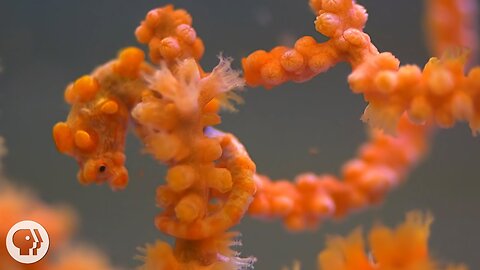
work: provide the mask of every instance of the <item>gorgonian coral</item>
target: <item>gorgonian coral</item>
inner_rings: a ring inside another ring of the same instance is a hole
[[[222,105],[229,106],[229,99],[236,96],[230,92],[244,84],[238,72],[231,70],[229,59],[220,58],[220,63],[209,74],[203,71],[195,58],[188,52],[173,54],[171,48],[164,48],[172,42],[180,42],[183,51],[188,44],[199,44],[194,37],[191,43],[177,36],[185,34],[180,29],[189,29],[189,15],[184,11],[167,6],[150,12],[137,31],[137,36],[141,42],[146,42],[145,33],[156,32],[151,42],[155,43],[155,39],[162,38],[165,44],[159,47],[150,45],[152,62],[164,59],[158,68],[145,63],[140,49],[129,48],[122,51],[118,58],[97,69],[90,75],[83,76],[65,90],[65,98],[73,107],[66,122],[56,124],[53,131],[55,141],[59,150],[75,157],[81,168],[78,174],[79,181],[86,184],[108,181],[113,189],[124,188],[127,184],[128,175],[124,165],[125,160],[124,147],[127,122],[133,120],[136,133],[145,145],[146,151],[159,161],[169,166],[165,184],[157,188],[157,204],[165,210],[157,216],[155,223],[160,230],[177,238],[175,264],[166,264],[163,269],[172,269],[173,265],[181,269],[190,265],[210,265],[215,262],[230,265],[234,268],[250,264],[253,259],[238,259],[236,253],[230,250],[236,234],[226,233],[229,228],[238,223],[250,204],[255,190],[254,178],[255,166],[243,147],[233,135],[224,133],[211,128],[221,122],[218,112]],[[146,249],[148,255],[158,249],[158,244]],[[147,257],[146,267],[156,263]],[[155,16],[162,18],[153,23]],[[206,247],[212,247],[210,251],[203,251]],[[155,31],[147,27],[155,27]]]
[[[326,249],[319,253],[318,258],[318,269],[325,270],[376,269],[380,270],[393,269],[416,269],[420,270],[459,269],[465,269],[465,266],[445,266],[433,259],[428,247],[428,241],[430,233],[430,226],[433,220],[431,216],[423,214],[419,212],[411,212],[406,215],[405,223],[398,225],[395,229],[391,229],[383,225],[377,225],[372,228],[368,235],[368,241],[370,252],[366,252],[366,245],[362,235],[362,231],[358,229],[353,232],[346,238],[338,237],[330,237],[327,241]]]
[[[363,95],[369,104],[362,118],[372,125],[393,132],[398,121],[404,112],[408,112],[409,118],[418,123],[433,121],[441,127],[450,127],[457,121],[463,120],[468,122],[474,133],[480,128],[480,109],[478,105],[478,98],[480,75],[480,67],[472,68],[465,76],[464,67],[467,59],[465,54],[459,53],[439,58],[432,58],[422,70],[414,65],[400,66],[400,61],[388,52],[380,53],[363,30],[367,19],[367,14],[364,7],[350,0],[328,1],[312,1],[311,6],[317,17],[315,25],[317,31],[330,39],[320,44],[313,38],[308,36],[300,38],[295,44],[294,48],[279,46],[268,52],[261,50],[255,52],[242,60],[247,85],[254,86],[260,85],[270,88],[288,81],[302,82],[308,80],[332,67],[339,62],[346,61],[352,66],[352,72],[347,78],[353,92]],[[459,46],[465,44],[464,38],[475,40],[473,32],[462,29],[474,27],[475,19],[465,19],[466,23],[457,25],[463,34],[458,41],[451,40],[449,44]]]
[[[232,108],[232,100],[239,100],[233,90],[243,87],[245,81],[230,66],[230,60],[220,57],[220,63],[210,72],[204,71],[199,62],[205,48],[192,26],[192,18],[185,10],[175,9],[170,5],[150,11],[135,32],[138,42],[148,45],[151,64],[146,61],[142,50],[132,47],[122,50],[117,58],[103,65],[69,85],[65,91],[65,99],[72,107],[67,121],[55,124],[52,135],[59,151],[75,158],[81,167],[76,178],[83,184],[108,182],[114,190],[125,188],[128,182],[124,150],[126,132],[130,121],[137,136],[144,143],[146,152],[168,167],[166,182],[157,188],[156,201],[163,210],[154,221],[159,230],[175,238],[175,247],[160,241],[146,247],[142,256],[145,269],[240,269],[252,266],[253,258],[242,259],[231,247],[238,245],[237,234],[229,231],[247,213],[264,218],[281,218],[289,229],[298,230],[315,227],[321,221],[331,217],[341,217],[352,211],[380,202],[390,189],[398,185],[425,154],[428,148],[429,136],[434,126],[449,127],[459,120],[467,120],[474,132],[480,128],[479,87],[480,67],[473,68],[466,76],[464,70],[467,54],[451,53],[441,58],[432,58],[423,70],[413,65],[400,66],[399,60],[390,53],[380,53],[363,30],[367,19],[366,9],[352,0],[311,0],[310,5],[317,17],[315,25],[317,31],[330,39],[320,44],[311,37],[300,38],[293,48],[277,47],[270,52],[256,51],[241,61],[247,85],[270,88],[288,81],[303,82],[343,61],[350,63],[353,68],[348,80],[353,92],[362,94],[369,104],[362,118],[371,125],[371,140],[360,148],[359,155],[344,166],[341,179],[330,175],[300,174],[293,183],[286,181],[273,182],[266,176],[256,174],[255,165],[240,142],[233,135],[214,129],[221,121],[219,111],[221,107]],[[326,269],[332,265],[341,269],[368,269],[377,267],[354,248],[362,248],[358,235],[352,241],[357,259],[344,265],[332,255],[325,265]],[[379,254],[378,261],[387,268],[397,266],[378,251],[378,241],[372,241],[372,248]],[[413,226],[412,233],[426,234],[426,229],[413,220],[404,226]],[[432,269],[424,264],[405,269]],[[403,241],[414,239],[407,233]],[[425,236],[418,247],[424,248]],[[390,250],[387,244],[380,249]],[[456,24],[462,30],[465,24]],[[473,20],[464,20],[470,25]]]
[[[398,124],[396,137],[389,136],[379,130],[372,130],[370,134],[371,141],[361,146],[357,157],[349,161],[343,166],[341,179],[329,174],[319,175],[311,173],[298,174],[293,183],[285,180],[277,181],[271,181],[267,176],[260,176],[256,177],[257,193],[248,211],[252,216],[263,218],[281,218],[288,229],[299,230],[316,227],[320,221],[333,217],[342,217],[351,212],[357,211],[370,205],[379,203],[391,189],[399,185],[409,171],[425,154],[428,149],[429,127],[413,125],[404,115]]]
[[[472,58],[475,59],[477,55],[478,35],[477,6],[477,2],[473,0],[427,0],[425,8],[426,13],[425,20],[426,32],[428,36],[427,40],[434,55],[441,55],[446,51],[455,48],[467,48],[474,51],[472,53]]]
[[[39,262],[32,264],[20,264],[9,255],[5,245],[2,243],[0,250],[0,269],[19,270],[110,270],[115,269],[103,253],[88,245],[80,245],[71,239],[75,230],[77,218],[74,212],[68,207],[59,205],[57,206],[48,205],[43,202],[32,192],[13,185],[2,172],[1,167],[3,159],[7,151],[5,146],[3,137],[0,138],[0,238],[5,240],[8,232],[13,225],[19,221],[24,220],[32,220],[42,224],[48,232],[50,240],[49,254]]]

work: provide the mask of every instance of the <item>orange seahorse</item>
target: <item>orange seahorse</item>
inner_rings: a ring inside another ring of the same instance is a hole
[[[141,50],[134,48],[129,48],[122,51],[118,58],[98,68],[90,75],[86,75],[81,77],[67,87],[65,91],[65,100],[73,106],[66,122],[57,123],[53,129],[53,136],[59,151],[77,158],[80,168],[77,177],[80,182],[86,184],[108,182],[113,189],[122,189],[128,184],[128,172],[124,166],[125,160],[124,150],[125,140],[125,132],[130,118],[129,114],[134,105],[140,101],[141,93],[146,87],[146,81],[139,76],[140,72],[149,72],[152,68],[144,63],[144,56]]]
[[[373,129],[372,141],[361,147],[359,157],[343,166],[343,182],[330,175],[318,176],[310,173],[297,176],[294,183],[287,181],[272,182],[267,177],[259,177],[257,181],[258,190],[249,212],[261,218],[281,218],[289,228],[298,230],[314,226],[320,221],[331,216],[336,217],[377,202],[402,180],[411,169],[426,153],[430,134],[433,126],[450,127],[457,121],[467,121],[474,133],[480,130],[480,67],[472,68],[466,75],[464,71],[467,58],[466,53],[456,53],[439,58],[431,58],[423,70],[413,65],[400,66],[400,62],[389,52],[380,53],[363,30],[367,20],[366,9],[352,0],[311,0],[310,5],[316,16],[315,27],[318,32],[330,39],[320,44],[313,37],[307,36],[298,39],[293,48],[278,46],[269,51],[257,50],[242,60],[245,78],[248,86],[262,86],[268,89],[289,81],[298,82],[306,81],[343,61],[348,62],[353,69],[347,80],[354,93],[362,94],[369,104],[362,118]],[[473,35],[472,18],[462,18],[465,35]],[[466,44],[451,39],[442,44]],[[378,128],[392,135],[381,133]],[[474,36],[467,40],[476,40]]]
[[[209,73],[205,73],[198,62],[203,52],[203,44],[191,26],[191,16],[183,10],[176,10],[170,5],[149,12],[136,33],[139,42],[149,43],[151,61],[159,66],[153,66],[145,62],[143,52],[136,48],[128,48],[120,52],[119,57],[98,68],[91,74],[80,78],[65,90],[65,100],[73,106],[66,122],[57,123],[53,129],[53,136],[58,150],[76,158],[80,166],[78,180],[84,184],[108,182],[114,190],[121,189],[127,185],[128,175],[125,166],[124,144],[128,123],[133,122],[136,134],[144,143],[146,151],[159,161],[169,166],[165,183],[157,188],[156,203],[164,209],[157,217],[155,223],[159,230],[177,238],[177,248],[183,246],[178,265],[193,264],[209,265],[222,264],[251,265],[253,258],[241,259],[228,247],[238,242],[231,240],[237,234],[225,232],[239,222],[247,210],[255,191],[254,173],[255,165],[243,147],[233,135],[221,132],[211,127],[222,122],[218,113],[221,105],[230,106],[229,100],[237,96],[230,91],[245,85],[238,73],[230,68],[231,60],[220,57],[220,63]],[[225,247],[218,247],[219,242]]]
[[[151,59],[160,69],[147,64],[141,51],[132,47],[122,51],[118,58],[94,71],[91,76],[82,77],[66,89],[65,98],[73,107],[66,122],[54,126],[54,139],[59,150],[76,158],[80,165],[79,180],[83,183],[108,181],[114,190],[126,187],[128,177],[125,167],[124,144],[129,118],[134,122],[136,132],[150,154],[169,166],[165,184],[157,188],[157,203],[165,210],[156,218],[156,225],[162,231],[177,238],[177,252],[171,265],[164,267],[170,269],[194,262],[209,265],[220,261],[216,249],[206,244],[234,236],[224,232],[240,220],[250,203],[257,187],[258,192],[250,209],[251,213],[264,217],[281,217],[291,229],[301,229],[315,225],[326,217],[343,215],[348,212],[377,202],[402,179],[409,170],[425,154],[430,126],[414,126],[401,111],[386,109],[386,119],[375,119],[380,126],[398,130],[398,139],[377,131],[373,131],[372,142],[361,148],[360,157],[345,165],[344,182],[329,176],[302,175],[294,185],[287,182],[272,183],[266,178],[255,174],[255,165],[235,136],[217,131],[210,127],[220,123],[219,107],[232,96],[230,90],[243,85],[236,72],[231,71],[228,61],[224,60],[208,75],[197,62],[203,53],[203,44],[191,26],[191,16],[183,10],[174,10],[172,6],[151,10],[136,32],[138,41],[149,45]],[[246,80],[250,85],[263,84],[268,87],[290,80],[302,81],[310,78],[341,60],[349,60],[357,73],[350,76],[350,83],[370,101],[377,98],[388,101],[388,89],[398,65],[397,60],[388,53],[379,54],[362,29],[366,21],[365,9],[353,1],[343,0],[310,3],[318,11],[317,30],[333,39],[324,44],[317,44],[313,38],[305,37],[297,42],[295,49],[280,47],[270,53],[260,52],[254,53],[243,61]],[[366,70],[376,74],[374,82],[366,81],[366,85],[376,85],[381,93],[362,91]],[[399,69],[398,74],[406,77],[406,83],[418,77],[417,69],[409,66]],[[456,69],[459,63],[447,61],[438,64]],[[227,257],[233,256],[227,247],[221,248]],[[219,241],[227,245],[232,242]]]

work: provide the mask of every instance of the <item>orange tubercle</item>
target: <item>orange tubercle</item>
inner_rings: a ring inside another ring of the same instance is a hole
[[[114,114],[119,111],[119,106],[117,102],[112,100],[107,100],[101,105],[101,109],[100,109],[103,113],[108,114]]]
[[[56,123],[53,129],[53,135],[54,141],[58,150],[62,153],[66,153],[71,151],[73,149],[74,141],[73,137],[74,138],[73,134],[71,130],[66,123],[62,122]]]
[[[70,104],[77,102],[86,102],[91,100],[95,97],[98,92],[100,88],[97,80],[89,75],[84,75],[75,81],[72,85],[68,86],[65,92],[65,100]]]
[[[91,150],[95,145],[95,144],[92,138],[89,133],[84,130],[79,130],[75,132],[74,138],[74,142],[76,146],[80,149],[85,150]]]
[[[144,61],[145,56],[143,51],[135,47],[129,47],[120,51],[119,55],[113,68],[115,72],[124,77],[133,79],[138,78],[141,69],[141,65],[145,62]]]

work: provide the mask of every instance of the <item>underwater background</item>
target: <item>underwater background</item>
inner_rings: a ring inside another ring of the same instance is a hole
[[[65,118],[69,108],[63,99],[63,90],[69,82],[114,57],[121,48],[137,44],[133,32],[147,10],[170,3],[166,1],[56,1],[0,0],[0,134],[5,137],[9,151],[5,164],[7,174],[17,182],[36,191],[45,202],[65,202],[77,210],[81,220],[79,238],[93,243],[108,254],[115,265],[131,268],[140,264],[134,258],[138,247],[159,238],[168,239],[154,227],[153,218],[159,211],[154,202],[156,186],[163,182],[166,168],[142,153],[140,143],[130,134],[126,152],[131,181],[127,189],[121,192],[111,192],[107,186],[82,187],[76,180],[77,165],[69,158],[57,152],[51,137],[51,129],[54,123]],[[316,255],[324,246],[325,237],[330,234],[345,234],[360,225],[367,228],[379,219],[391,226],[402,220],[405,212],[413,209],[430,210],[435,216],[430,244],[434,256],[466,264],[472,269],[480,269],[480,165],[480,144],[478,137],[472,137],[467,124],[459,124],[454,129],[437,131],[429,157],[415,169],[404,184],[392,192],[381,206],[352,215],[339,222],[328,221],[316,231],[292,234],[285,231],[279,222],[265,222],[244,218],[238,228],[243,234],[243,254],[257,256],[256,269],[278,269],[299,259],[304,269],[314,269]],[[337,173],[344,162],[354,155],[357,148],[365,139],[365,125],[359,119],[365,106],[361,96],[352,94],[345,79],[351,69],[344,63],[306,83],[287,83],[270,92],[261,88],[247,89],[242,94],[246,102],[238,107],[238,113],[223,113],[222,130],[233,132],[243,143],[256,163],[258,172],[267,174],[274,179],[288,178],[305,171]],[[184,8],[192,14],[194,26],[207,47],[202,63],[208,69],[215,66],[220,52],[235,59],[234,66],[240,70],[240,59],[258,48],[269,49],[280,43],[290,44],[299,36],[308,35],[323,40],[313,27],[314,17],[306,1],[278,0],[220,1],[193,1],[171,1],[176,7]],[[369,19],[366,29],[380,51],[391,51],[404,63],[424,65],[430,56],[424,40],[422,1],[384,1],[360,1],[369,11]]]

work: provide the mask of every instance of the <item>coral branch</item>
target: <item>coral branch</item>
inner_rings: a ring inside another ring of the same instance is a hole
[[[135,34],[139,43],[148,44],[150,58],[153,63],[160,63],[160,61],[165,61],[170,64],[174,64],[178,60],[186,59],[191,57],[198,61],[202,56],[204,52],[204,46],[202,40],[196,36],[196,32],[192,27],[192,18],[184,9],[174,9],[172,4],[164,7],[151,10],[146,16],[144,21],[142,21],[140,26],[136,29]]]
[[[118,57],[72,83],[65,91],[65,99],[72,107],[68,119],[55,125],[53,135],[58,150],[75,158],[81,167],[77,178],[84,184],[108,182],[114,190],[125,188],[128,181],[124,150],[125,136],[129,122],[133,122],[136,134],[144,144],[146,152],[168,167],[165,183],[156,189],[156,202],[163,210],[154,221],[159,230],[176,238],[174,249],[163,241],[147,246],[144,252],[144,269],[239,269],[251,267],[254,258],[242,259],[229,247],[238,243],[229,229],[240,221],[247,210],[253,215],[264,218],[280,218],[292,231],[313,228],[321,221],[330,217],[338,218],[358,209],[380,202],[390,190],[401,182],[427,151],[429,136],[433,126],[449,127],[461,120],[469,122],[473,131],[480,130],[480,67],[473,68],[465,76],[466,52],[450,51],[440,59],[432,58],[423,70],[413,65],[400,66],[400,62],[390,53],[380,53],[363,30],[368,17],[365,8],[352,0],[311,0],[310,5],[317,17],[315,25],[317,31],[330,39],[322,44],[309,36],[298,39],[293,48],[277,47],[270,51],[256,51],[242,61],[246,82],[251,86],[261,85],[270,88],[289,81],[301,82],[308,80],[341,62],[348,62],[353,68],[348,80],[353,92],[361,94],[369,104],[362,119],[371,125],[371,140],[362,146],[357,157],[344,165],[340,179],[330,175],[301,174],[293,183],[286,181],[272,182],[268,177],[255,174],[255,165],[240,142],[232,135],[212,128],[222,122],[219,113],[220,107],[233,109],[231,102],[240,100],[232,90],[243,87],[244,81],[230,66],[231,60],[220,57],[220,63],[209,73],[205,73],[199,63],[205,48],[192,26],[192,17],[183,9],[175,9],[170,5],[150,11],[135,32],[138,42],[148,44],[150,59],[156,66],[146,64],[143,52],[136,48],[128,48],[121,51]],[[329,251],[321,256],[321,264],[327,269],[333,265],[345,269],[376,269],[363,253],[363,241],[356,235],[350,240],[332,246],[346,246],[342,257]],[[426,223],[417,218],[408,218],[405,238],[419,245],[407,250],[405,261],[420,259],[429,263],[425,244],[428,231]],[[454,38],[437,34],[438,23],[432,14],[433,39],[441,49],[447,43],[463,42],[462,36],[471,34],[471,28]],[[396,264],[396,259],[378,251],[378,261],[385,267]],[[453,18],[455,27],[470,27],[473,18]],[[372,232],[372,249],[385,245],[384,239]],[[470,36],[465,42],[471,45],[474,39]],[[474,15],[456,10],[455,14]],[[349,262],[351,253],[359,255]]]
[[[338,62],[345,61],[351,64],[353,71],[347,79],[354,93],[362,94],[369,104],[362,118],[371,125],[392,131],[401,115],[407,110],[412,121],[423,123],[432,118],[440,127],[451,127],[456,121],[467,121],[474,133],[480,128],[480,100],[477,93],[480,92],[480,67],[473,68],[466,76],[463,71],[467,57],[466,53],[451,53],[439,59],[433,57],[422,71],[414,65],[399,66],[399,61],[391,53],[379,53],[363,30],[367,17],[365,9],[351,0],[341,0],[335,1],[326,0],[322,1],[311,1],[311,6],[318,15],[315,22],[316,30],[331,39],[323,43],[317,43],[312,37],[304,37],[298,40],[293,49],[282,47],[274,48],[271,52],[257,51],[242,60],[247,85],[254,86],[261,85],[268,88],[290,81],[302,81],[307,80],[331,67]],[[465,33],[465,39],[449,40],[451,46],[475,46],[475,35],[471,33],[473,17],[463,18],[468,23],[454,24]],[[465,15],[473,15],[473,11]]]
[[[160,161],[168,164],[170,168],[167,174],[167,184],[159,187],[157,191],[157,203],[166,210],[156,220],[157,227],[168,234],[183,239],[202,239],[223,232],[238,222],[246,210],[255,190],[253,179],[255,166],[239,142],[231,135],[210,131],[208,127],[219,123],[220,119],[217,113],[218,107],[210,105],[231,90],[243,85],[243,81],[238,78],[238,74],[230,69],[229,60],[221,59],[220,64],[208,75],[202,78],[196,62],[191,58],[178,63],[174,73],[165,65],[148,78],[150,92],[145,94],[132,111],[133,118],[139,123],[139,133],[146,146],[147,151]],[[217,203],[210,203],[214,199]]]
[[[339,62],[347,61],[354,65],[362,63],[365,58],[378,53],[377,49],[372,44],[368,35],[362,32],[367,19],[366,9],[350,0],[343,0],[339,1],[323,1],[326,5],[319,1],[312,1],[311,6],[318,15],[315,24],[316,30],[331,39],[326,42],[319,43],[309,36],[302,37],[295,44],[294,48],[277,47],[268,52],[259,50],[242,59],[242,63],[246,80],[249,86],[256,86],[261,85],[267,88],[276,86],[288,81],[302,82],[308,80],[332,67]]]
[[[145,145],[145,150],[157,160],[169,166],[165,185],[160,185],[157,190],[157,204],[164,209],[154,221],[159,230],[177,239],[177,250],[190,249],[191,256],[180,258],[184,251],[175,254],[175,260],[184,260],[179,264],[194,265],[205,263],[200,261],[204,256],[200,249],[191,248],[196,245],[202,247],[208,242],[220,243],[229,234],[225,232],[239,222],[248,208],[256,189],[254,181],[255,165],[243,147],[233,135],[220,132],[211,128],[221,122],[218,112],[221,107],[232,108],[231,100],[239,100],[232,90],[243,87],[244,81],[230,66],[231,60],[220,57],[220,63],[207,75],[197,62],[201,55],[198,50],[200,42],[191,26],[191,16],[183,10],[174,10],[171,5],[150,12],[137,30],[137,38],[142,42],[150,42],[150,55],[153,62],[159,63],[159,69],[145,63],[143,53],[135,48],[128,48],[121,51],[117,59],[105,64],[89,75],[83,76],[66,89],[65,98],[72,108],[67,121],[56,124],[53,130],[53,136],[59,151],[76,158],[80,166],[78,179],[83,184],[108,182],[113,189],[121,189],[127,185],[128,173],[125,167],[124,143],[129,120],[133,121],[136,133]],[[235,265],[234,269],[249,266],[253,261],[238,259],[228,253],[212,257],[208,264],[225,263],[226,258],[232,258],[227,264]],[[171,41],[173,34],[176,45],[171,48],[155,47],[155,41],[161,39]],[[147,252],[146,265],[152,261]],[[173,47],[178,46],[178,51],[171,53]]]
[[[476,59],[477,54],[478,36],[477,2],[476,0],[427,0],[425,4],[426,15],[425,20],[426,30],[428,42],[434,55],[442,55],[445,51],[458,47],[472,49],[472,59]]]
[[[35,193],[28,190],[20,188],[10,183],[12,182],[4,176],[1,169],[3,158],[7,151],[4,145],[4,139],[0,136],[0,238],[5,240],[10,229],[18,222],[24,220],[31,220],[40,223],[45,228],[48,233],[50,242],[49,248],[49,252],[45,258],[38,262],[33,264],[21,264],[16,261],[10,256],[4,243],[0,246],[0,269],[31,270],[66,270],[77,269],[82,270],[86,269],[105,270],[115,269],[113,268],[104,254],[89,246],[80,246],[72,241],[72,235],[77,225],[77,216],[70,208],[62,205],[49,205],[38,199]]]
[[[142,250],[144,255],[137,257],[145,263],[139,268],[142,270],[178,270],[187,269],[218,270],[235,270],[250,269],[256,258],[239,258],[240,253],[236,251],[232,250],[232,248],[241,244],[236,238],[240,234],[231,232],[218,235],[214,237],[196,241],[188,240],[179,240],[173,249],[168,243],[158,241],[152,245],[148,245]]]
[[[265,176],[257,176],[256,180],[258,189],[254,200],[249,209],[249,214],[257,217],[270,219],[281,218],[289,230],[302,230],[308,228],[316,228],[319,222],[332,217],[337,218],[370,205],[379,203],[391,189],[397,186],[427,152],[430,128],[423,126],[414,126],[404,115],[397,126],[397,137],[391,137],[379,130],[371,131],[371,141],[360,148],[358,157],[346,163],[343,168],[341,180],[331,175],[316,175],[312,173],[307,173],[297,176],[294,183],[287,181],[277,181],[273,182]]]
[[[371,229],[368,236],[368,240],[371,250],[371,255],[366,253],[364,240],[362,236],[361,230],[357,229],[346,238],[338,237],[332,237],[328,240],[326,249],[319,254],[318,259],[318,269],[326,270],[375,269],[381,270],[386,269],[424,269],[428,270],[445,269],[467,269],[463,266],[455,266],[443,267],[431,257],[428,246],[428,240],[430,233],[430,226],[433,218],[429,215],[424,215],[418,212],[412,212],[407,214],[405,222],[394,229],[391,229],[382,225],[378,225]]]
[[[317,17],[315,22],[316,30],[330,39],[320,44],[311,37],[301,37],[293,48],[277,47],[269,52],[257,51],[242,60],[247,84],[251,86],[263,85],[267,89],[288,81],[302,82],[309,79],[342,61],[350,63],[353,70],[348,79],[353,92],[362,94],[369,104],[362,118],[374,128],[380,128],[389,133],[396,133],[396,138],[374,131],[371,142],[362,147],[360,157],[344,165],[342,181],[328,175],[303,174],[297,177],[294,184],[287,181],[272,182],[265,176],[256,177],[258,191],[249,211],[252,215],[264,218],[282,218],[288,228],[297,230],[315,226],[320,220],[333,216],[342,216],[349,212],[379,201],[390,189],[398,184],[425,153],[427,147],[431,123],[444,127],[451,127],[456,121],[463,120],[468,121],[474,133],[480,128],[480,100],[477,94],[480,90],[480,67],[473,68],[466,76],[463,71],[468,55],[463,51],[449,51],[440,59],[432,58],[423,70],[413,65],[400,66],[400,62],[390,53],[379,53],[363,30],[367,17],[365,9],[351,0],[311,0],[310,5]],[[474,36],[471,32],[473,17],[461,19],[468,23],[454,24],[470,38],[467,45],[474,46]],[[467,39],[450,40],[450,45],[459,45]],[[406,114],[411,121],[423,125],[417,126],[408,122]]]

